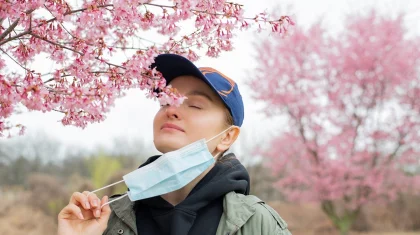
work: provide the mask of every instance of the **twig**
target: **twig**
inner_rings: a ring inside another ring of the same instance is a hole
[[[78,38],[69,32],[64,25],[60,22],[58,22],[61,26],[70,36],[74,38],[78,39],[80,38]],[[56,18],[54,15],[44,3],[45,10],[46,8],[47,10],[50,14]]]
[[[91,71],[89,73],[96,74],[100,74],[103,73],[101,74],[111,73],[108,71]],[[45,84],[55,80],[55,78],[51,78],[43,82]],[[72,76],[74,75],[69,75],[65,74],[67,75],[61,75],[60,77],[62,78]],[[41,75],[42,76],[47,76],[52,74],[53,73],[49,73]],[[116,74],[125,74],[121,72],[120,72],[116,72]]]
[[[129,47],[115,46],[111,46],[111,48],[116,48],[126,50],[142,50],[146,51],[148,49],[143,48]]]
[[[43,84],[45,84],[55,80],[55,78],[50,78],[52,79],[49,79],[43,82]]]
[[[49,40],[45,38],[39,36],[39,35],[33,33],[29,34],[32,35],[34,37],[49,43],[51,44],[59,47],[65,49],[72,51],[80,55],[84,55],[83,53],[75,50],[71,48],[67,47],[55,42]]]
[[[105,73],[111,73],[108,71],[91,71],[90,73],[98,74]],[[121,72],[120,72],[116,72],[116,74],[125,74]],[[115,73],[114,71],[113,73]]]
[[[65,114],[67,113],[56,109],[51,109],[54,111],[59,112]]]
[[[172,9],[176,8],[176,5],[168,6],[170,5],[164,5],[149,3],[145,3],[141,5],[146,5],[158,7],[163,8],[172,8]]]
[[[153,41],[142,37],[137,35],[134,36],[137,38],[137,39],[145,41],[151,43],[155,45],[155,44],[159,45],[163,45],[161,43],[157,43]]]
[[[1,51],[5,54],[17,64],[25,70],[30,73],[34,72],[32,71],[31,70],[27,68],[22,65],[11,56],[6,52],[2,49],[0,48]]]
[[[77,51],[71,48],[67,47],[55,42],[49,40],[41,37],[38,35],[31,33],[31,35],[39,39],[47,42],[51,44],[59,47],[65,49],[72,51],[78,54],[83,56],[84,54],[84,53]],[[105,63],[110,66],[112,66],[120,68],[125,69],[125,67],[108,62],[99,58],[100,57],[95,57],[95,59]]]
[[[187,36],[182,37],[180,40],[175,42],[174,45],[167,51],[169,52],[177,45],[180,43],[183,43],[181,42],[185,40],[184,39],[189,37],[197,33],[197,34],[202,30],[198,29],[196,31],[192,33]]]
[[[70,11],[63,14],[64,16],[79,12],[81,12],[86,10],[89,8],[81,8],[81,9]],[[36,27],[38,27],[51,22],[57,19],[55,16],[54,18],[53,18],[42,23],[37,25]],[[99,8],[113,7],[113,4],[105,4],[107,5],[102,5],[97,6],[95,7]]]
[[[110,66],[112,66],[117,67],[123,69],[127,69],[125,67],[111,63],[101,59],[98,57],[96,57],[94,58],[109,65]]]

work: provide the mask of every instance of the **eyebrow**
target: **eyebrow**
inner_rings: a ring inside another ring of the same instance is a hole
[[[187,93],[186,96],[202,96],[208,99],[208,100],[213,102],[213,98],[212,100],[211,96],[204,92],[198,90],[194,90],[192,91]]]

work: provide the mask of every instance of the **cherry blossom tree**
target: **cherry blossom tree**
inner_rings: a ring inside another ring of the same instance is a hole
[[[420,176],[409,174],[409,166],[420,165],[420,93],[420,38],[407,37],[408,30],[403,26],[404,13],[395,18],[381,16],[373,11],[365,16],[354,15],[346,19],[344,30],[333,37],[319,25],[312,26],[307,31],[296,27],[293,35],[284,40],[274,40],[268,39],[259,44],[257,57],[259,62],[254,78],[250,80],[249,84],[255,92],[256,99],[266,101],[266,113],[269,117],[285,115],[289,124],[282,128],[283,132],[274,137],[268,149],[259,150],[262,155],[268,158],[274,173],[284,176],[275,185],[293,201],[313,201],[320,202],[323,210],[342,234],[346,234],[362,208],[368,202],[386,203],[393,200],[402,192],[420,192]]]
[[[252,17],[245,17],[242,5],[222,0],[172,0],[162,5],[162,1],[144,0],[6,0],[0,2],[0,135],[8,135],[13,128],[24,126],[8,121],[18,107],[45,112],[55,111],[63,113],[62,124],[84,127],[89,123],[102,121],[116,99],[128,89],[137,88],[148,91],[148,98],[157,98],[160,102],[175,105],[181,104],[184,98],[167,85],[159,72],[149,69],[156,55],[163,53],[174,53],[182,55],[192,60],[198,59],[198,50],[205,50],[207,56],[216,57],[223,51],[233,50],[232,41],[234,30],[254,27],[260,30],[266,28],[281,35],[285,34],[289,25],[294,24],[287,15],[271,21],[267,15],[262,13]],[[46,63],[53,62],[54,71],[42,74],[33,63],[41,59]],[[144,38],[144,32],[153,32],[162,38],[161,42]],[[129,55],[128,60],[116,62],[116,55],[121,54]],[[19,70],[11,69],[10,63],[18,64]],[[191,28],[190,32],[181,28]]]

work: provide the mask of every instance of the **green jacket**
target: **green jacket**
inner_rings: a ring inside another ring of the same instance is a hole
[[[223,205],[224,211],[220,220],[216,235],[291,235],[284,220],[278,215],[276,211],[255,196],[250,195],[248,196],[231,192],[225,195]],[[103,235],[142,235],[137,233],[135,214],[133,208],[133,204],[127,197],[125,198],[110,204],[112,211],[112,213],[108,222],[108,226]]]

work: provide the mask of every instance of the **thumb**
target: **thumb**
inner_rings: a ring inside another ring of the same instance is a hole
[[[112,211],[109,205],[109,203],[101,208],[101,215],[99,219],[99,222],[102,223],[107,223],[109,219],[110,215]],[[108,202],[108,196],[104,196],[101,201],[101,205],[102,205]]]

